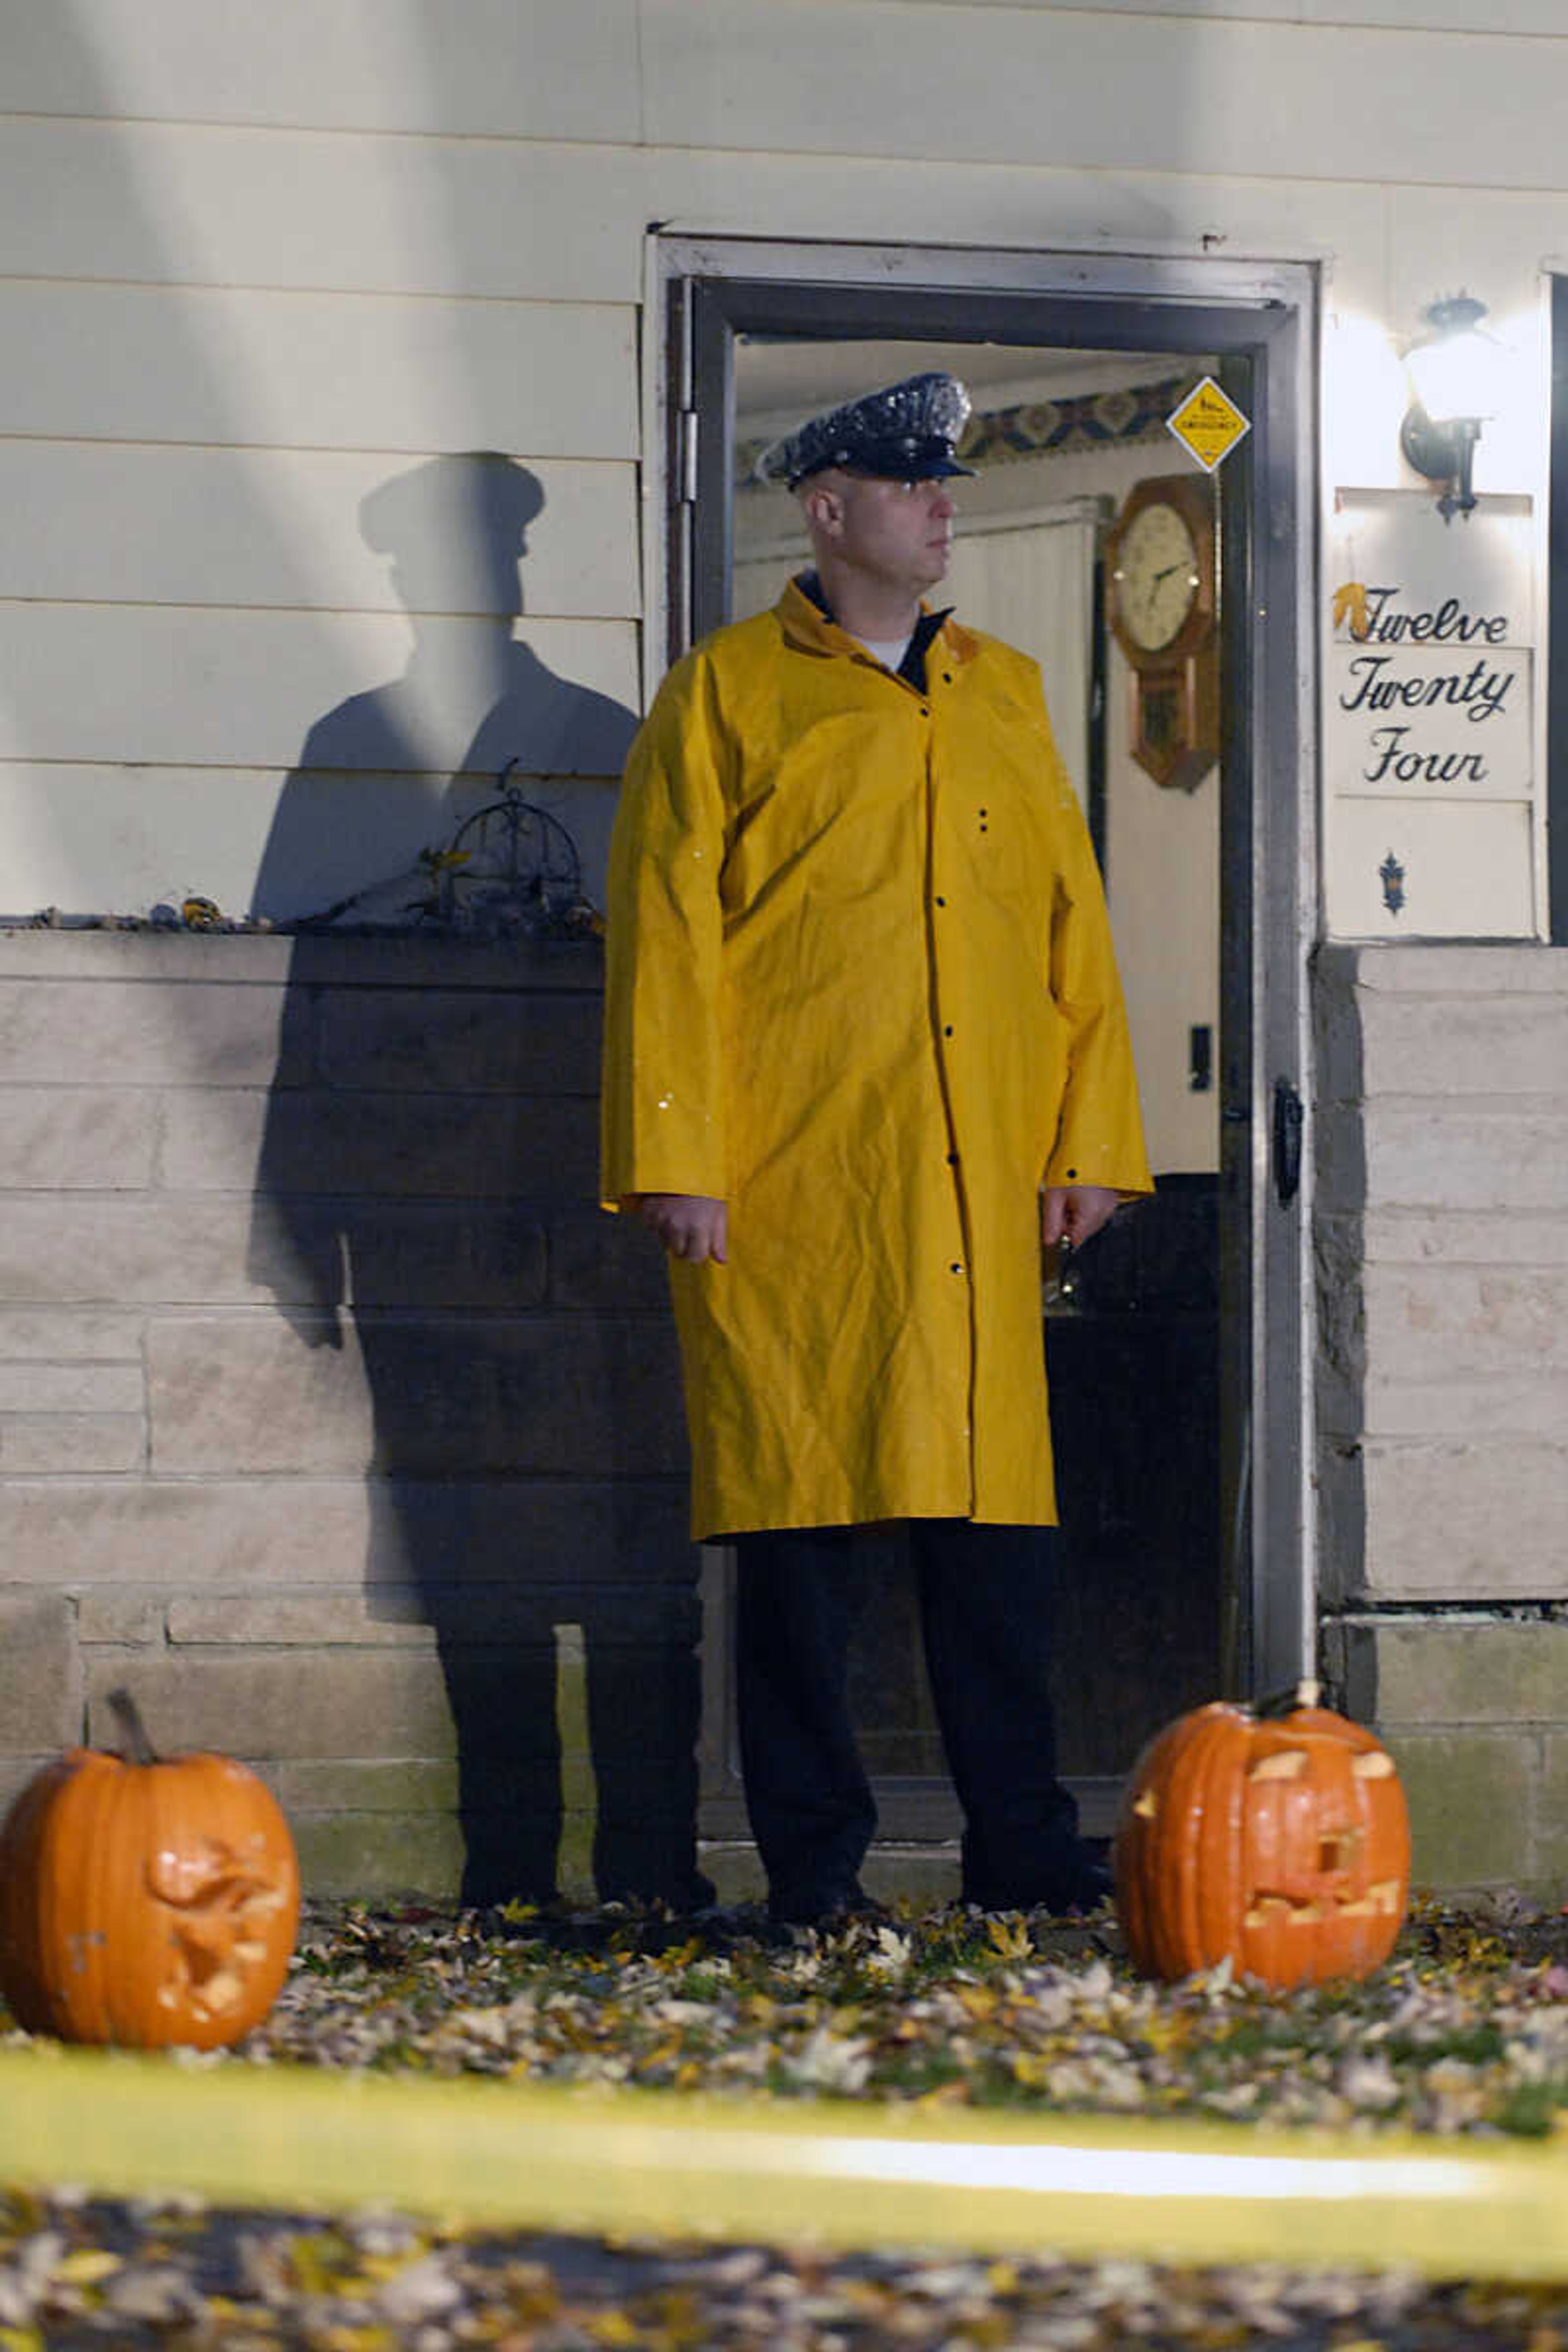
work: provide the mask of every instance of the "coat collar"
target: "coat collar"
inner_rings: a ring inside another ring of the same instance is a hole
[[[802,649],[821,655],[837,655],[860,651],[860,641],[841,627],[831,616],[814,572],[806,572],[789,581],[774,609],[787,640]],[[967,662],[977,648],[973,634],[952,619],[951,607],[932,613],[922,601],[916,634],[922,652],[939,635],[955,660]]]

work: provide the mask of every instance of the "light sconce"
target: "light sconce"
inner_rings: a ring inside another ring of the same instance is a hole
[[[1415,397],[1401,425],[1400,446],[1407,462],[1427,479],[1446,485],[1437,506],[1447,524],[1457,511],[1468,517],[1477,501],[1472,488],[1473,456],[1483,421],[1496,415],[1500,347],[1495,339],[1479,329],[1488,306],[1463,292],[1433,301],[1422,314],[1430,331],[1408,352],[1405,362]]]

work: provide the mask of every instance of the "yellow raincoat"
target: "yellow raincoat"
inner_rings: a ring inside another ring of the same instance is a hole
[[[1079,810],[1054,745],[1036,664],[947,618],[926,652],[926,693],[885,669],[792,583],[773,612],[715,633],[670,671],[632,749],[611,853],[602,1178],[605,1206],[651,1192],[723,1197],[729,1204],[729,1264],[670,1265],[691,1440],[694,1535],[925,1516],[1049,1525],[1056,1517],[1043,1359],[1037,1196],[1040,1184],[1150,1189],[1130,1048],[1098,874]]]

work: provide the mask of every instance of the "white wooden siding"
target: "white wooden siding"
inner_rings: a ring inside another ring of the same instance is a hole
[[[1065,13],[1237,18],[1363,27],[1383,26],[1403,31],[1489,32],[1519,35],[1558,35],[1563,27],[1560,0],[1501,0],[1491,8],[1482,0],[1005,0],[1007,5]],[[996,5],[996,0],[883,0],[883,5],[983,7]]]
[[[399,612],[405,609],[392,557],[367,546],[357,520],[365,495],[408,469],[406,458],[377,453],[222,449],[16,439],[0,442],[0,598],[97,603]],[[531,616],[633,619],[637,615],[636,470],[631,464],[542,460],[531,470],[544,503],[528,528],[521,566],[523,610]]]
[[[9,521],[0,586],[0,910],[132,911],[197,888],[231,911],[298,915],[404,873],[490,792],[504,758],[521,759],[529,791],[571,824],[597,897],[616,772],[637,701],[637,324],[640,202],[595,154],[566,146],[35,120],[0,125],[7,215],[47,224],[0,254],[0,331],[12,360],[0,397],[0,499]],[[544,494],[521,553],[521,656],[507,657],[508,548],[495,549],[494,579],[367,545],[358,514],[364,496],[429,456],[482,447],[517,454]],[[563,225],[589,217],[596,201],[604,228],[584,272]]]
[[[647,224],[788,238],[1318,256],[1326,268],[1325,481],[1397,482],[1398,343],[1432,295],[1461,283],[1481,293],[1520,353],[1520,402],[1482,439],[1478,487],[1541,492],[1544,404],[1538,268],[1568,250],[1567,21],[1550,0],[276,0],[260,17],[248,0],[0,0],[0,499],[10,525],[0,555],[0,905],[135,903],[226,826],[235,890],[310,724],[351,697],[401,676],[411,640],[389,562],[364,546],[356,515],[365,490],[428,454],[494,447],[532,467],[546,494],[522,562],[523,634],[558,677],[635,703],[627,665],[637,612],[638,313]],[[442,639],[438,755],[454,773],[479,676],[457,621]],[[361,782],[321,835],[369,866],[410,827]],[[126,817],[117,827],[107,779],[124,769]],[[117,840],[139,889],[111,890]],[[1331,866],[1329,918],[1343,928]]]
[[[414,869],[423,848],[447,845],[462,819],[494,797],[494,778],[398,774],[299,779],[279,769],[141,767],[130,773],[121,765],[0,761],[0,912],[26,917],[51,906],[70,914],[145,916],[152,907],[200,892],[231,917],[250,911],[286,791],[296,796],[309,829],[309,853],[273,862],[266,912],[281,919],[315,914],[361,890],[380,886],[371,912],[394,913],[419,894]],[[588,894],[602,905],[604,868],[616,794],[612,780],[525,779],[528,796],[566,822],[582,855]],[[287,822],[297,823],[291,797]]]
[[[638,135],[636,0],[596,0],[568,7],[554,0],[268,0],[263,9],[245,0],[2,0],[0,24],[6,104],[16,111],[300,125],[418,132],[446,130],[499,137],[635,141]]]
[[[511,140],[417,138],[205,125],[32,119],[0,125],[0,275],[234,286],[347,289],[364,293],[440,293],[540,300],[634,301],[638,289],[639,254],[627,223],[641,224],[648,161],[631,150]]]
[[[295,761],[310,727],[350,694],[385,687],[404,677],[411,635],[405,618],[376,614],[304,614],[296,613],[9,603],[0,607],[0,672],[9,682],[0,703],[0,758],[286,767]],[[416,755],[397,764],[445,772],[461,767],[487,709],[488,662],[496,624],[443,617],[420,622],[428,663],[400,730]],[[627,622],[538,620],[524,624],[521,632],[551,670],[631,709],[637,700],[637,630]]]
[[[889,0],[847,0],[831,10],[831,38],[810,38],[810,16],[791,0],[644,0],[645,136],[668,146],[710,145],[808,154],[921,153],[931,158],[1210,173],[1418,182],[1560,188],[1563,176],[1561,124],[1568,106],[1568,38],[1521,43],[1510,37],[1032,9],[907,6],[891,33]]]
[[[0,770],[0,913],[26,916],[50,906],[73,914],[146,914],[152,906],[200,892],[232,915],[247,910],[284,781],[283,772],[238,768],[219,769],[100,766],[4,761]],[[345,877],[342,855],[329,842],[330,867],[320,877],[317,908],[378,876],[362,857],[358,877]]]
[[[152,16],[134,0],[84,0],[70,11],[9,0],[0,18],[7,103],[17,112],[414,133],[839,153],[1336,178],[1557,187],[1562,177],[1558,134],[1568,76],[1554,0],[1505,0],[1489,14],[1475,0],[1316,0],[1220,11],[922,5],[922,0],[849,0],[830,9],[793,0],[641,0],[565,10],[539,0],[271,0],[264,20],[240,0],[166,0]],[[1526,76],[1535,102],[1518,104]]]
[[[1096,171],[841,154],[825,170],[820,157],[576,146],[542,142],[426,139],[203,125],[0,118],[0,276],[132,283],[635,304],[642,289],[642,229],[649,219],[777,236],[860,239],[994,246],[1215,241],[1216,249],[1334,256],[1336,280],[1352,298],[1367,281],[1382,299],[1389,195],[1378,185]],[[1518,257],[1540,241],[1541,201],[1493,194],[1483,200],[1496,245]],[[1568,246],[1568,204],[1560,204],[1552,235]]]
[[[0,433],[168,442],[428,452],[470,448],[521,449],[533,456],[627,457],[637,453],[635,316],[615,307],[407,299],[361,295],[97,287],[14,279],[0,286]]]

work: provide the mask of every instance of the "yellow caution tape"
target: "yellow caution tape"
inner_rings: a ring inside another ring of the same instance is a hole
[[[221,2205],[349,2209],[381,2204],[467,2224],[876,2247],[910,2245],[1169,2260],[1186,2264],[1265,2261],[1289,2265],[1415,2269],[1433,2277],[1568,2278],[1568,2149],[1557,2144],[1273,2133],[1244,2126],[1017,2116],[829,2102],[794,2104],[536,2087],[491,2081],[361,2077],[297,2067],[191,2066],[170,2059],[38,2048],[0,2054],[0,2183],[37,2187],[68,2183],[104,2195],[189,2191]]]

